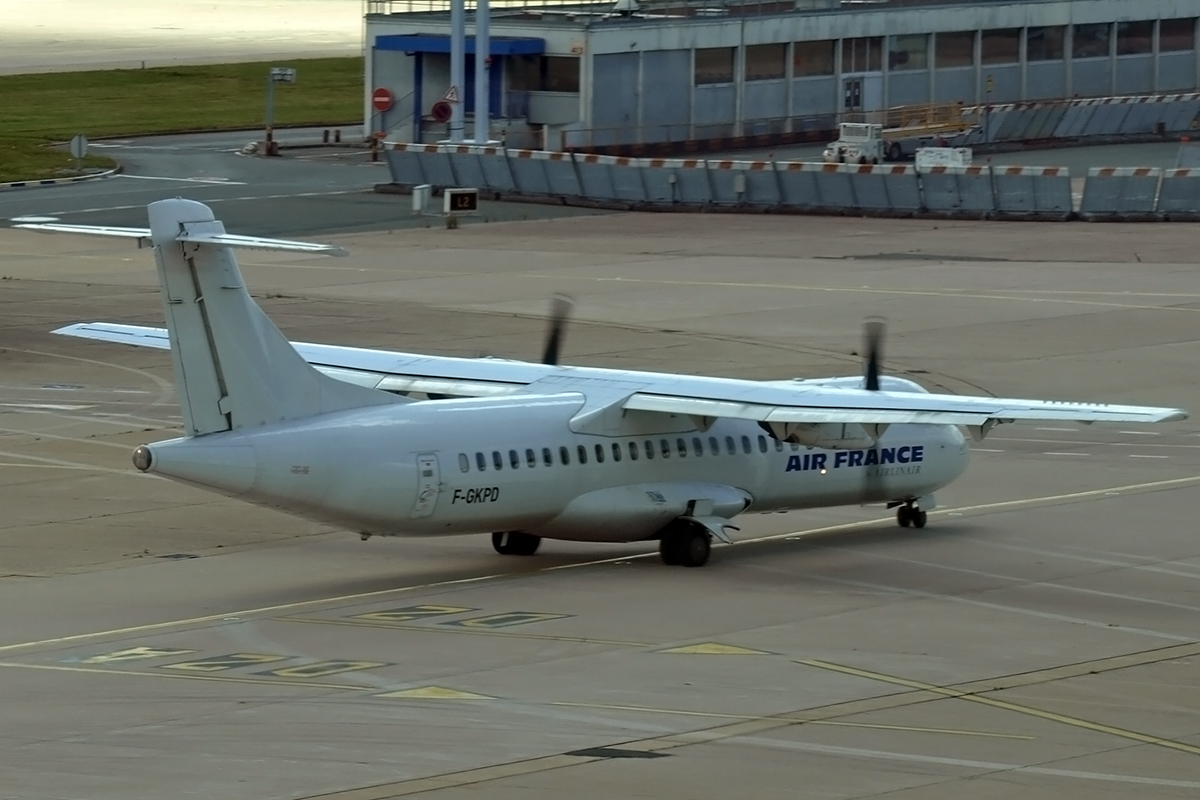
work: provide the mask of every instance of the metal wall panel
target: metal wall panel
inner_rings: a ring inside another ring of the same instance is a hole
[[[801,117],[822,114],[829,114],[836,113],[838,109],[838,94],[836,78],[831,76],[828,77],[806,78],[792,80],[793,104],[793,115]]]
[[[783,80],[765,80],[763,81],[748,81],[744,84],[743,109],[743,118],[749,120],[775,118],[783,118],[787,116],[787,83]]]
[[[983,102],[1001,103],[1014,102],[1021,99],[1021,69],[1019,64],[1007,65],[986,65],[982,66],[980,77],[979,98]],[[989,98],[987,91],[987,80],[988,76],[992,77],[993,90]]]
[[[1055,99],[1064,97],[1066,93],[1066,70],[1064,61],[1048,61],[1044,62],[1030,62],[1027,67],[1027,78],[1025,99]]]
[[[696,86],[694,92],[694,120],[697,125],[710,125],[734,124],[736,117],[736,103],[735,86],[731,84],[719,84]]]
[[[886,106],[930,103],[929,88],[929,70],[913,70],[909,71],[891,72],[888,79]]]
[[[1188,52],[1179,53],[1174,52],[1159,54],[1159,74],[1157,91],[1161,92],[1187,90],[1196,89],[1196,57],[1194,53]]]
[[[645,93],[642,98],[643,106],[642,113],[643,135],[646,141],[680,140],[686,137],[691,115],[691,101],[692,71],[690,50],[654,50],[643,53],[643,72]]]
[[[1102,97],[1111,95],[1111,59],[1105,58],[1076,59],[1072,61],[1071,91],[1073,96],[1088,97]]]
[[[934,102],[961,102],[968,105],[975,104],[976,83],[974,67],[962,67],[958,68],[935,70],[934,79]]]
[[[1151,94],[1154,90],[1154,55],[1136,55],[1134,56],[1117,56],[1116,61],[1116,91],[1117,95],[1142,94]]]
[[[638,117],[638,64],[639,54],[635,53],[599,54],[593,57],[592,127],[614,141],[605,143],[616,143],[629,142],[635,140]]]

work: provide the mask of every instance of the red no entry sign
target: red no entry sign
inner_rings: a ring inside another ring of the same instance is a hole
[[[372,94],[372,105],[376,110],[381,112],[389,110],[392,106],[394,101],[393,95],[388,89],[380,87],[375,89]]]

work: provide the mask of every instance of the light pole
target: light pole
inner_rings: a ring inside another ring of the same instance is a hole
[[[263,155],[270,156],[278,155],[278,150],[273,139],[274,95],[274,83],[294,83],[296,79],[296,72],[295,68],[277,67],[272,67],[269,72],[267,80],[265,120],[265,131]]]

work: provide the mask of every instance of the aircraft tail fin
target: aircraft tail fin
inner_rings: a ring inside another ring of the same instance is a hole
[[[48,230],[148,239],[154,246],[179,395],[187,434],[191,436],[258,426],[340,410],[397,402],[390,394],[335,380],[318,372],[304,360],[249,295],[232,252],[233,246],[343,255],[344,251],[330,246],[228,235],[207,205],[185,199],[169,199],[149,204],[150,229],[107,229],[65,225],[25,226]]]

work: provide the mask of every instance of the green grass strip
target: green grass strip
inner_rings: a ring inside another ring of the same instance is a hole
[[[362,116],[363,60],[356,58],[301,59],[231,64],[0,76],[0,182],[74,175],[70,154],[43,147],[50,142],[67,140],[80,132],[90,139],[172,132],[249,129],[264,125],[267,74],[272,65],[297,68],[296,84],[275,84],[275,126],[351,124]],[[113,163],[108,158],[89,156],[88,166],[102,166]]]

